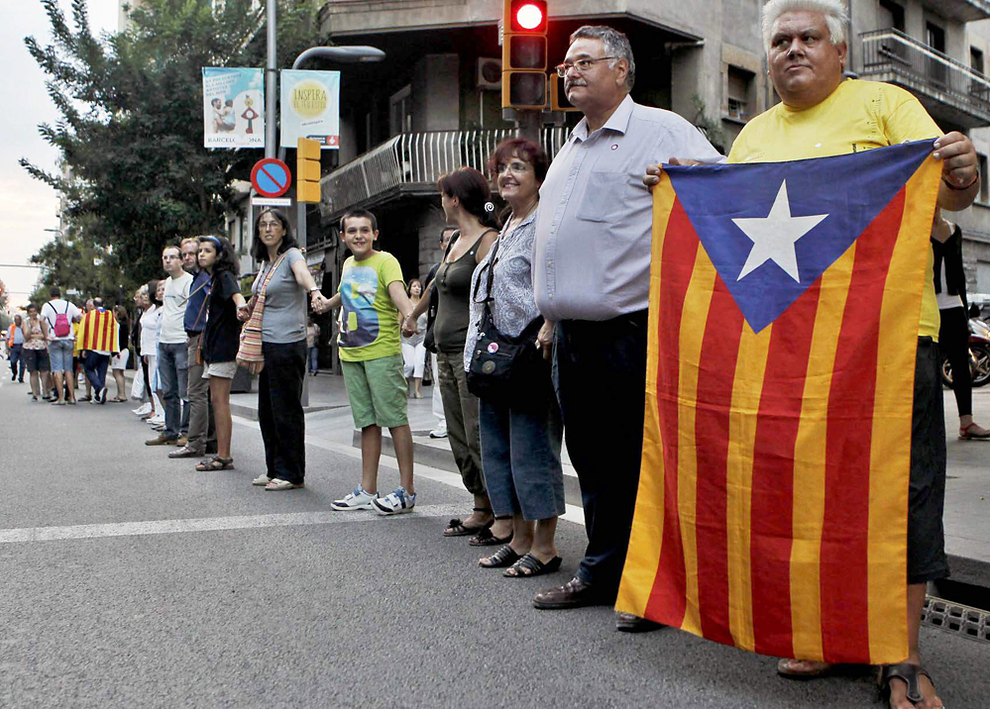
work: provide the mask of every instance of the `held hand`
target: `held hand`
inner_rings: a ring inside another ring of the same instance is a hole
[[[251,312],[248,304],[237,307],[236,315],[237,319],[242,322],[247,322],[250,318]]]
[[[661,172],[661,164],[649,164],[646,169],[646,173],[642,179],[643,183],[650,189],[659,183],[659,176]]]
[[[417,334],[419,332],[416,321],[409,317],[403,319],[402,330],[402,334],[407,337]]]
[[[978,176],[978,161],[974,145],[969,138],[956,130],[943,136],[935,141],[933,157],[943,161],[942,172],[943,179],[952,187],[958,189],[964,189],[972,185]]]
[[[554,323],[549,321],[545,321],[537,335],[536,345],[537,349],[541,350],[543,356],[545,360],[550,361],[552,357],[552,351],[554,327]]]

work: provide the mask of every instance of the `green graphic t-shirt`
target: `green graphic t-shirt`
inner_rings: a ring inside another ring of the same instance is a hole
[[[356,261],[353,256],[348,258],[343,266],[339,291],[342,304],[339,319],[339,333],[340,359],[351,362],[364,361],[400,354],[400,327],[397,310],[388,294],[388,286],[395,281],[403,282],[401,267],[396,258],[387,252],[379,252],[362,261]]]

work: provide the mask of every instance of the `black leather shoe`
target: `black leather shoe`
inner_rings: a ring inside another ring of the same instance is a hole
[[[534,598],[533,603],[534,607],[540,609],[564,609],[609,604],[609,600],[596,591],[591,584],[575,576],[567,584],[538,593]]]
[[[624,612],[616,612],[616,630],[621,632],[636,633],[655,631],[665,627],[664,625],[659,623]]]

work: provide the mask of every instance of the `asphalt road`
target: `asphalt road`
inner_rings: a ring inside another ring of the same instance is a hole
[[[441,539],[440,532],[450,515],[470,510],[469,497],[450,474],[422,469],[417,513],[386,520],[368,512],[330,513],[329,502],[353,488],[359,478],[358,452],[343,444],[309,445],[307,489],[271,494],[249,484],[263,470],[261,438],[256,426],[239,421],[234,428],[235,471],[196,474],[189,461],[168,461],[165,450],[142,445],[151,432],[122,405],[58,407],[31,402],[24,386],[4,381],[0,397],[0,708],[166,707],[551,707],[806,708],[875,706],[871,675],[863,671],[803,684],[777,679],[774,660],[710,643],[673,629],[635,636],[617,633],[608,607],[554,612],[533,610],[529,602],[536,590],[568,580],[583,549],[584,527],[562,521],[558,537],[565,568],[553,577],[518,581],[475,566],[479,553],[462,539]],[[922,635],[928,666],[949,709],[983,709],[990,704],[990,646],[925,627]],[[382,488],[394,487],[397,476],[390,459],[383,459]]]

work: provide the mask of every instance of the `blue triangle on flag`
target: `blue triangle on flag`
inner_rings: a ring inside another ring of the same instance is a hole
[[[933,149],[933,139],[840,156],[773,163],[725,164],[710,166],[664,166],[678,198],[714,266],[752,329],[757,333],[775,320],[850,247],[902,188]]]

